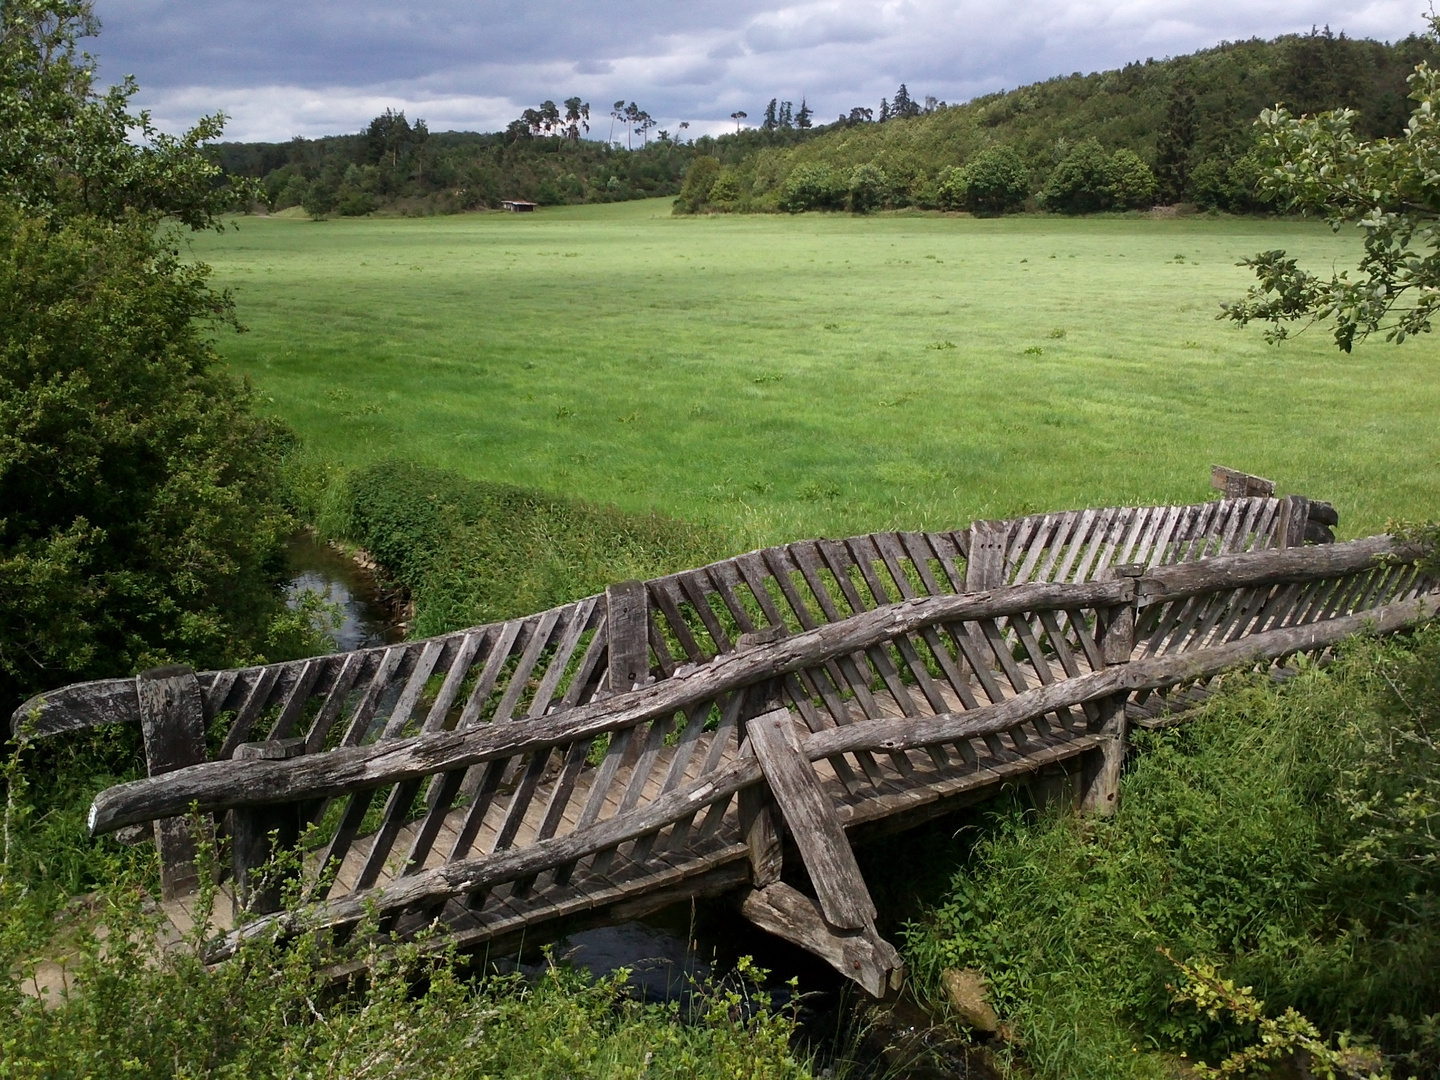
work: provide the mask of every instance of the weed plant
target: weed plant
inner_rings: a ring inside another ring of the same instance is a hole
[[[1357,641],[1326,669],[1307,666],[1281,690],[1259,681],[1226,689],[1183,727],[1137,735],[1118,814],[1108,821],[1034,812],[1015,801],[988,815],[944,902],[907,930],[907,953],[922,985],[934,990],[944,967],[979,967],[1019,1038],[1019,1054],[1039,1078],[1172,1076],[1174,1054],[1215,1062],[1253,1041],[1257,1025],[1221,1019],[1176,1000],[1177,966],[1158,950],[1253,989],[1271,1015],[1292,1007],[1330,1036],[1346,1032],[1384,1047],[1400,1075],[1434,1076],[1440,1065],[1440,842],[1440,752],[1433,737],[1440,720],[1440,630],[1431,628],[1409,640]]]
[[[320,520],[323,530],[365,548],[411,596],[417,609],[413,636],[424,636],[486,622],[525,615],[604,590],[608,583],[633,578],[646,578],[711,562],[727,553],[724,539],[717,533],[652,514],[644,515],[466,478],[453,472],[392,460],[365,467],[345,479]]]
[[[65,761],[45,763],[61,787],[35,800],[16,752],[0,771],[6,791],[0,882],[0,1014],[0,1077],[12,1080],[82,1080],[86,1078],[372,1078],[446,1080],[453,1078],[744,1078],[786,1080],[809,1076],[807,1062],[792,1052],[795,1012],[774,1009],[758,986],[765,974],[745,964],[729,980],[696,987],[684,1003],[645,1005],[627,995],[627,970],[597,979],[552,963],[538,979],[475,973],[451,953],[423,940],[381,951],[365,926],[347,955],[315,935],[287,945],[256,939],[227,963],[206,967],[204,926],[169,950],[160,945],[161,917],[149,898],[157,879],[153,848],[123,849],[109,841],[86,843],[76,794],[108,780],[107,761],[123,759],[122,748],[91,743],[60,752]],[[38,963],[67,957],[68,985],[39,995]],[[347,985],[335,986],[326,969],[339,958],[356,963],[361,973]],[[104,882],[83,904],[65,903],[66,896]],[[200,896],[201,912],[218,897],[209,889]],[[215,849],[202,844],[203,857],[213,866]]]

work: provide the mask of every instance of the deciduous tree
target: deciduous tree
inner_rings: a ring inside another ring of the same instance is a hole
[[[1266,337],[1274,342],[1286,337],[1292,324],[1329,323],[1337,346],[1348,353],[1356,342],[1378,332],[1397,344],[1416,333],[1429,332],[1440,300],[1440,189],[1435,166],[1440,159],[1440,72],[1422,62],[1408,80],[1415,107],[1402,138],[1365,140],[1356,134],[1357,113],[1344,108],[1311,116],[1296,116],[1283,107],[1265,111],[1257,123],[1261,148],[1260,191],[1288,210],[1324,216],[1335,231],[1354,225],[1363,235],[1364,253],[1355,269],[1312,273],[1281,249],[1263,252],[1246,261],[1259,279],[1242,300],[1225,306],[1221,316],[1244,324],[1256,320],[1269,323]],[[1431,16],[1431,36],[1440,38],[1440,18]]]
[[[210,288],[208,268],[180,258],[177,228],[219,228],[225,205],[255,192],[223,185],[203,146],[222,130],[218,114],[178,138],[157,136],[144,113],[130,114],[131,81],[101,95],[93,89],[93,62],[78,50],[77,39],[99,29],[89,3],[60,0],[0,0],[0,487],[0,716],[28,692],[87,676],[112,675],[179,659],[198,665],[240,662],[264,650],[268,625],[279,605],[280,543],[292,524],[280,501],[280,460],[290,437],[282,427],[255,415],[255,392],[226,373],[208,337],[214,328],[235,325],[231,297]]]

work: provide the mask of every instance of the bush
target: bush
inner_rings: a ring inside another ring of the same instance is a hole
[[[1269,203],[1260,196],[1257,190],[1262,168],[1254,152],[1233,159],[1223,158],[1208,158],[1193,169],[1190,178],[1191,196],[1197,205],[1208,210],[1220,210],[1236,213],[1251,212],[1265,208]]]
[[[1046,210],[1075,214],[1115,209],[1132,209],[1152,205],[1158,189],[1153,172],[1133,151],[1123,149],[1108,157],[1097,140],[1087,139],[1072,149],[1055,167],[1040,194],[1040,201]]]
[[[1440,758],[1431,735],[1440,717],[1440,628],[1431,627],[1414,641],[1355,642],[1329,670],[1308,669],[1281,690],[1261,682],[1229,688],[1180,729],[1139,736],[1115,818],[1088,822],[1064,813],[1036,818],[1017,805],[992,816],[945,903],[909,932],[908,950],[922,981],[932,986],[943,966],[975,966],[986,972],[1003,1014],[1015,1024],[1037,1077],[1068,1078],[1170,1075],[1165,1063],[1133,1048],[1157,1047],[1213,1060],[1249,1042],[1252,1032],[1177,1006],[1168,987],[1180,980],[1159,946],[1180,960],[1214,962],[1238,985],[1251,986],[1273,1012],[1293,1007],[1331,1033],[1346,1029],[1381,1042],[1410,1075],[1433,1075],[1440,1062],[1434,1014],[1440,991]]]
[[[867,163],[858,166],[851,172],[848,184],[848,208],[854,213],[865,214],[883,205],[889,195],[889,184],[883,171],[871,164]]]
[[[342,216],[364,216],[373,212],[376,207],[375,201],[370,194],[361,189],[345,184],[339,189],[336,200],[335,209]]]
[[[709,201],[713,204],[733,204],[742,198],[742,188],[740,176],[733,168],[726,167],[720,171],[709,193]]]
[[[255,416],[253,391],[227,374],[206,335],[211,325],[231,318],[227,300],[209,289],[207,268],[182,262],[177,248],[157,239],[152,222],[105,223],[82,217],[64,223],[24,217],[0,203],[0,508],[0,716],[30,693],[77,679],[111,676],[179,660],[202,666],[244,662],[265,649],[266,621],[280,609],[281,546],[294,524],[281,503],[280,465],[294,438],[283,425]]]
[[[675,211],[681,213],[697,213],[709,199],[714,185],[720,174],[720,161],[712,156],[696,156],[687,170],[679,194],[674,202]]]
[[[415,634],[421,636],[532,613],[600,591],[613,581],[649,577],[701,565],[722,556],[724,541],[705,530],[656,515],[645,516],[515,488],[469,480],[457,474],[401,461],[385,461],[354,473],[343,482],[338,506],[322,524],[328,533],[364,547],[412,596],[416,609]]]
[[[1111,205],[1111,160],[1097,140],[1087,139],[1076,146],[1057,164],[1040,193],[1040,200],[1046,210],[1074,214],[1094,212],[1109,209]]]
[[[1127,149],[1120,149],[1110,158],[1110,173],[1109,190],[1111,206],[1117,209],[1141,209],[1153,206],[1158,192],[1157,181],[1151,169],[1137,154]]]
[[[974,156],[946,191],[947,197],[955,200],[957,206],[977,214],[1000,214],[1020,208],[1029,196],[1029,174],[1019,154],[1010,146],[990,147]]]
[[[317,179],[308,185],[301,199],[301,207],[314,221],[321,221],[337,208],[338,202],[337,189],[331,186],[323,180]]]
[[[796,167],[781,186],[777,202],[780,209],[789,213],[798,213],[810,210],[835,210],[843,207],[848,194],[846,178],[827,164],[804,163]]]

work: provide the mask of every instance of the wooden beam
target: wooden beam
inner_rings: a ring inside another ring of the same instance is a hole
[[[91,807],[91,831],[108,832],[124,825],[181,813],[194,801],[209,812],[250,804],[330,797],[595,737],[673,713],[739,688],[807,668],[832,657],[879,645],[937,623],[1077,607],[1114,606],[1129,599],[1138,583],[1126,580],[1065,585],[1027,584],[981,593],[915,598],[740,652],[720,656],[683,678],[660,681],[633,692],[519,724],[490,725],[347,748],[285,762],[210,762],[181,770],[163,780],[139,780],[100,792]],[[1140,594],[1152,603],[1209,590],[1333,576],[1370,567],[1379,556],[1413,560],[1417,549],[1384,536],[1346,544],[1247,553],[1164,567],[1138,581]],[[1259,636],[1212,650],[1133,665],[1128,680],[1154,668],[1161,687],[1194,676],[1217,656],[1222,670],[1266,649]],[[1359,633],[1377,613],[1363,614],[1295,629],[1297,644],[1276,647],[1305,652],[1304,634]],[[1046,691],[1058,695],[1057,706],[1078,704],[1064,699],[1071,684],[1088,685],[1083,679],[1052,684]],[[839,737],[867,728],[869,724],[839,729]],[[1422,618],[1406,607],[1401,621]],[[906,722],[919,731],[926,720]]]
[[[645,582],[631,580],[609,586],[606,590],[606,631],[608,636],[609,674],[609,688],[612,693],[625,693],[644,683],[649,673],[649,602]]]
[[[460,897],[561,866],[655,831],[764,780],[755,757],[746,755],[716,771],[624,815],[609,817],[590,827],[559,837],[470,859],[458,860],[391,881],[384,886],[325,901],[295,912],[284,912],[258,919],[230,933],[211,953],[212,961],[232,956],[242,941],[277,933],[291,935],[310,929],[358,922],[371,911],[382,918],[418,904],[429,904]]]
[[[1224,498],[1263,497],[1273,497],[1275,490],[1275,481],[1216,464],[1212,466],[1211,487],[1224,493]]]
[[[147,770],[151,778],[161,778],[176,771],[205,761],[205,727],[200,689],[193,670],[182,665],[149,670],[138,675],[134,683],[138,709],[141,719]],[[195,865],[196,847],[189,820],[182,809],[174,815],[161,818],[155,821],[155,839],[160,858],[162,900],[172,900],[193,890],[198,885],[198,872]]]
[[[748,740],[813,884],[827,922],[840,929],[858,930],[872,923],[877,912],[830,798],[826,796],[812,766],[802,752],[792,716],[787,709],[779,709],[748,721]]]
[[[775,883],[763,889],[752,890],[743,899],[740,910],[746,919],[763,929],[823,959],[843,975],[860,985],[871,997],[880,998],[889,990],[898,990],[903,980],[904,968],[898,952],[869,925],[857,931],[838,931],[824,919],[817,903],[785,883]]]
[[[155,816],[154,808],[200,804],[203,809],[218,811],[249,804],[335,796],[596,737],[684,710],[739,688],[803,670],[829,658],[862,651],[939,623],[1125,602],[1134,592],[1131,581],[1073,584],[1034,583],[979,593],[919,597],[870,611],[750,649],[720,656],[683,677],[659,681],[634,691],[520,723],[478,726],[305,755],[293,761],[211,762],[175,774],[163,783],[141,780],[103,792],[92,807],[91,828],[100,833]]]
[[[235,808],[231,817],[231,843],[232,867],[236,885],[234,902],[237,916],[243,911],[257,916],[281,910],[284,880],[272,861],[278,849],[295,849],[300,836],[302,808],[300,804],[265,804],[256,806]],[[296,738],[239,744],[234,753],[235,760],[288,760],[304,753],[305,738]]]
[[[802,743],[805,757],[813,761],[856,749],[901,750],[945,743],[1007,729],[1064,704],[1074,705],[1125,690],[1173,685],[1174,677],[1196,678],[1281,655],[1325,647],[1357,632],[1388,633],[1433,617],[1437,598],[1429,596],[1354,616],[1277,631],[1187,656],[1135,662],[1028,691],[997,705],[945,716],[867,722],[812,734]],[[422,871],[378,889],[330,900],[298,912],[268,916],[233,932],[215,952],[215,960],[230,956],[243,938],[276,933],[293,934],[309,929],[357,922],[373,909],[381,917],[413,905],[447,899],[530,876],[659,829],[764,779],[758,761],[747,754],[715,773],[660,798],[626,816],[607,819],[588,829],[524,847]]]
[[[975,521],[971,527],[965,574],[965,592],[979,592],[999,588],[1004,585],[1004,564],[1011,523],[1004,521]]]

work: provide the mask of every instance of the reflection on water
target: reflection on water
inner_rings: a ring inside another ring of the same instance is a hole
[[[391,611],[371,574],[309,532],[302,532],[293,537],[287,546],[287,563],[291,577],[287,590],[288,601],[293,608],[302,592],[317,593],[340,609],[342,620],[339,626],[330,630],[337,651],[343,652],[396,642],[403,639],[403,629],[393,621]]]

